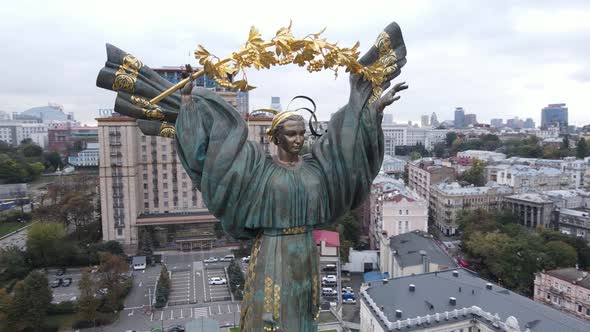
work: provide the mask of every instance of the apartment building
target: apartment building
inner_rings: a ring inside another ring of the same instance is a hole
[[[428,201],[430,198],[430,194],[431,186],[443,182],[449,182],[454,181],[456,177],[455,170],[450,167],[442,166],[441,160],[430,158],[422,158],[408,163],[408,187],[413,190],[422,198]]]
[[[482,209],[486,210],[497,209],[501,207],[505,197],[513,193],[512,189],[507,186],[499,185],[495,183],[490,183],[486,186],[480,187],[474,187],[472,186],[464,187],[455,182],[453,183],[441,183],[432,187],[430,198],[430,208],[435,225],[444,235],[454,235],[458,229],[457,218],[460,211]]]
[[[486,166],[487,181],[493,181],[503,185],[508,185],[517,193],[523,193],[533,191],[543,191],[565,189],[573,187],[569,175],[556,168],[544,167],[534,167],[523,165],[513,165],[502,164],[498,165]]]
[[[563,268],[559,269],[541,272],[536,274],[534,282],[534,300],[578,317],[585,320],[590,320],[590,277],[588,273],[577,268]]]
[[[141,232],[148,232],[157,248],[174,248],[187,250],[194,248],[209,247],[215,238],[214,229],[217,219],[208,212],[199,191],[194,188],[190,179],[184,170],[177,156],[175,141],[168,138],[142,135],[134,118],[122,117],[97,118],[99,135],[99,171],[101,198],[103,240],[117,240],[130,247],[137,246]]]

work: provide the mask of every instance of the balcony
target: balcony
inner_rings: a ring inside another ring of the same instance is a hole
[[[113,162],[112,164],[111,162],[111,167],[122,167],[122,163],[120,162]]]
[[[109,136],[121,136],[121,133],[119,132],[109,132]]]
[[[109,142],[109,145],[112,146],[121,146],[121,142],[114,141],[116,142]]]

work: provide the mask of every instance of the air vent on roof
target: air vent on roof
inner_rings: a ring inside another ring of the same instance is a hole
[[[410,284],[409,286],[409,290],[410,292],[414,292],[416,287],[415,286],[414,284]]]
[[[396,318],[401,318],[402,316],[402,310],[396,310],[395,313]]]
[[[388,283],[388,279],[384,278],[385,279],[382,279],[383,284],[387,284]]]
[[[459,272],[456,270],[455,269],[452,273],[453,276],[455,277],[459,277]]]
[[[449,300],[450,305],[454,305],[452,306],[456,305],[456,298],[454,297],[450,297]]]
[[[486,285],[486,289],[491,290],[493,286],[491,283],[487,283]]]

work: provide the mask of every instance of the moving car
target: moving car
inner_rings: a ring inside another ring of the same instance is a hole
[[[60,286],[65,287],[66,287],[70,286],[72,282],[72,278],[68,278],[70,277],[64,279],[62,285]]]
[[[322,278],[322,282],[337,282],[337,277],[334,275],[328,275]]]
[[[233,255],[227,255],[225,256],[219,260],[225,262],[230,262],[234,260],[235,258],[235,256]]]
[[[251,256],[246,256],[248,257],[243,257],[242,260],[243,263],[249,263],[250,257]]]
[[[57,278],[59,279],[56,279],[50,284],[51,288],[56,288],[60,286],[62,284],[63,280],[62,278]]]
[[[223,285],[227,283],[226,279],[218,277],[211,277],[213,278],[209,278],[209,284],[212,285]]]
[[[465,260],[461,258],[460,257],[457,261],[458,265],[462,266],[460,267],[469,268],[471,266],[470,263]]]
[[[342,296],[343,299],[355,299],[355,297],[353,293],[343,293]]]
[[[204,260],[205,263],[213,263],[218,262],[218,259],[214,257],[209,257],[209,258]]]

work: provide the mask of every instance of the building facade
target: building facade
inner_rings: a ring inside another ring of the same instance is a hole
[[[590,210],[586,209],[574,209],[560,208],[558,212],[558,229],[561,233],[573,236],[576,236],[584,239],[590,244]]]
[[[517,218],[517,222],[522,225],[529,228],[536,228],[540,227],[552,229],[554,228],[555,208],[555,203],[546,195],[539,193],[525,193],[523,194],[519,194],[507,196],[506,195],[504,207],[513,213]]]
[[[460,212],[464,210],[474,210],[478,209],[489,210],[494,210],[502,207],[505,196],[512,194],[512,189],[506,186],[494,184],[482,187],[461,187],[457,182],[449,184],[447,183],[441,183],[433,186],[430,196],[430,209],[435,226],[445,235],[454,235],[458,229],[457,218]]]
[[[89,143],[86,149],[81,151],[77,155],[68,157],[68,163],[73,166],[80,167],[98,167],[99,163],[99,147],[98,143]]]
[[[587,272],[574,268],[564,268],[560,269],[537,273],[534,282],[534,300],[570,314],[578,317],[584,320],[590,320],[590,277]]]
[[[45,149],[48,145],[48,129],[46,124],[40,123],[25,123],[12,120],[0,122],[0,140],[14,147],[18,146],[24,139],[31,139],[36,144]]]
[[[541,166],[542,167],[534,167],[523,165],[513,165],[501,164],[497,165],[486,166],[487,181],[493,181],[499,184],[509,186],[513,189],[515,193],[523,193],[533,191],[541,191],[567,189],[573,186],[570,180],[570,176],[559,169]]]
[[[550,104],[542,109],[541,114],[541,128],[546,129],[553,126],[559,127],[560,134],[568,134],[568,109],[565,103],[558,103],[556,104]]]
[[[463,108],[461,107],[457,107],[454,112],[454,127],[458,129],[464,128],[465,126],[465,112]]]
[[[413,190],[422,198],[428,201],[430,198],[430,194],[431,186],[443,182],[449,182],[454,181],[456,177],[455,170],[450,167],[443,166],[440,160],[429,158],[422,158],[408,163],[408,187]]]

